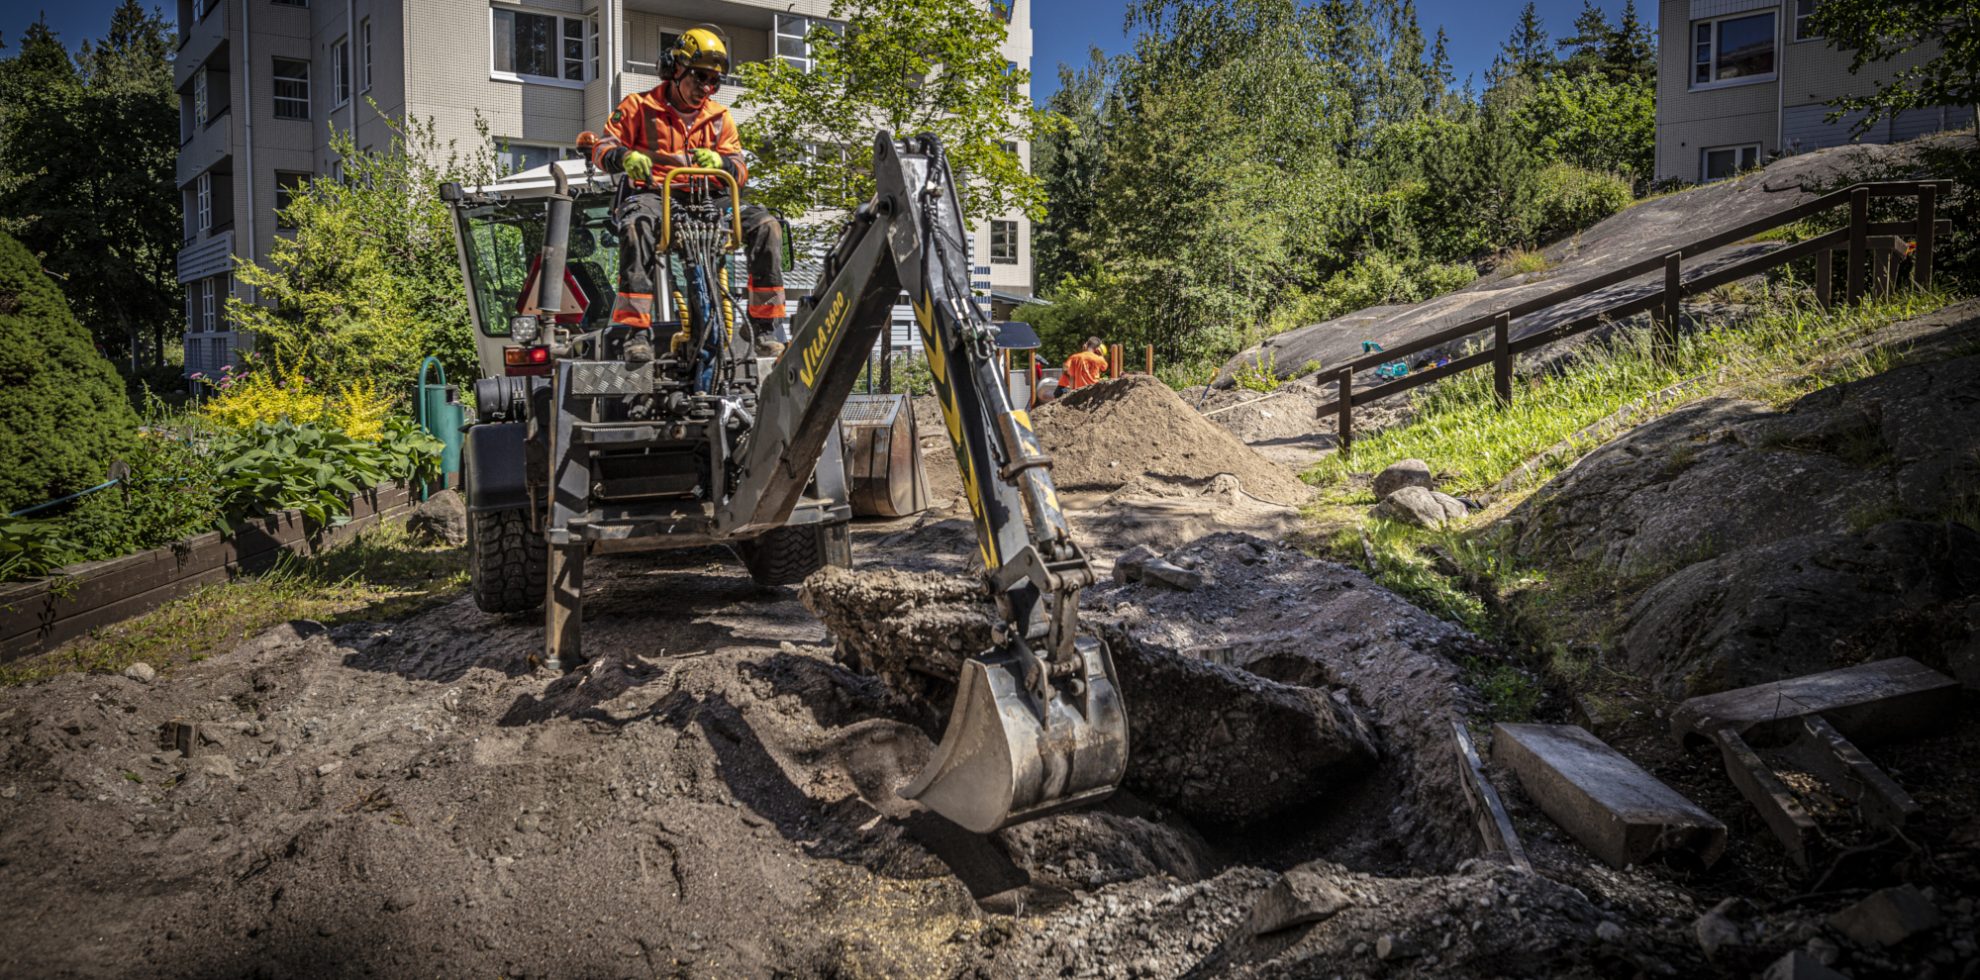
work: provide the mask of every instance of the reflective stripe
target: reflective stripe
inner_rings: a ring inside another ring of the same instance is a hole
[[[631,326],[637,328],[647,328],[651,326],[652,320],[653,294],[647,293],[637,293],[619,292],[616,297],[611,316],[611,323]]]
[[[766,319],[782,318],[786,312],[786,307],[782,302],[768,303],[759,303],[752,301],[748,306],[748,315],[753,318]]]

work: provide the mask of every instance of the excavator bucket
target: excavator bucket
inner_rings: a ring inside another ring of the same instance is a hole
[[[846,472],[854,516],[896,518],[918,513],[929,507],[929,492],[911,405],[907,395],[879,394],[849,395],[839,417],[846,457]]]
[[[1002,649],[965,661],[946,731],[932,761],[899,795],[917,801],[966,829],[982,834],[1070,807],[1096,802],[1111,794],[1123,775],[1128,757],[1128,726],[1109,655],[1100,641],[1083,637],[1076,640],[1085,680],[1076,693],[1052,684],[1052,697],[1043,705],[1026,689],[1016,655]]]

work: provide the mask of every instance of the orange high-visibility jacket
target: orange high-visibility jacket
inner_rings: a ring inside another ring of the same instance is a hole
[[[599,168],[617,172],[622,154],[613,155],[608,167],[608,155],[620,150],[636,150],[652,154],[682,154],[698,148],[709,148],[723,158],[723,166],[741,186],[748,178],[734,119],[728,108],[712,99],[705,100],[700,110],[691,117],[684,116],[666,99],[666,82],[647,92],[628,94],[611,113],[603,135],[592,149],[592,162]]]
[[[1109,366],[1105,358],[1091,351],[1080,351],[1067,358],[1060,386],[1067,391],[1074,390],[1095,383],[1107,373]]]

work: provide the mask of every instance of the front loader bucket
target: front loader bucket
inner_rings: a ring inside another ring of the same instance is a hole
[[[1041,718],[1034,697],[1026,691],[1015,655],[999,650],[964,662],[949,723],[934,759],[899,795],[919,802],[971,832],[986,833],[1067,807],[1096,802],[1111,794],[1123,776],[1128,756],[1128,727],[1109,656],[1100,641],[1082,637],[1076,643],[1086,676],[1083,694],[1054,693]]]

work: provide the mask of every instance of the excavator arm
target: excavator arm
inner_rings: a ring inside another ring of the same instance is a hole
[[[1110,657],[1100,640],[1077,634],[1078,596],[1095,578],[1059,507],[1046,457],[1025,411],[1012,406],[995,345],[996,330],[969,293],[969,250],[956,183],[938,141],[929,134],[899,143],[882,131],[875,146],[876,194],[857,211],[826,259],[820,287],[802,304],[787,351],[759,387],[756,419],[737,448],[738,474],[716,509],[716,525],[727,533],[780,527],[802,495],[844,403],[902,291],[910,298],[978,537],[987,583],[1004,623],[995,645],[965,661],[943,743],[926,769],[900,792],[978,833],[1106,797],[1119,782],[1127,760],[1127,724]]]

